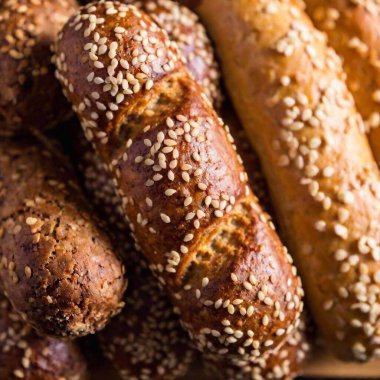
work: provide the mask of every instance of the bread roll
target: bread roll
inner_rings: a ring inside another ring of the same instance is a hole
[[[220,56],[227,88],[252,143],[260,157],[269,186],[281,229],[300,270],[312,313],[330,348],[342,359],[363,361],[380,356],[380,249],[379,243],[380,227],[380,176],[364,133],[363,123],[344,80],[344,75],[339,58],[327,45],[324,36],[316,30],[297,1],[289,0],[203,0],[198,3],[197,9],[215,42]]]
[[[46,129],[58,124],[69,114],[70,110],[57,81],[54,78],[54,67],[51,63],[52,54],[50,48],[56,39],[58,33],[67,19],[78,8],[75,0],[2,0],[0,6],[0,135],[7,135],[25,133],[28,128]]]
[[[75,343],[49,338],[44,338],[37,335],[30,326],[27,325],[18,314],[13,311],[10,304],[3,295],[0,295],[0,379],[9,380],[23,379],[26,380],[55,380],[59,379],[74,380],[83,380],[87,379],[86,362]]]
[[[17,311],[39,332],[55,336],[75,337],[93,333],[104,326],[114,314],[120,310],[125,286],[123,266],[114,252],[110,241],[99,221],[93,219],[86,201],[75,183],[73,173],[56,156],[43,146],[32,139],[16,141],[3,140],[0,146],[0,281],[8,297]]]
[[[56,53],[57,75],[80,118],[87,138],[91,141],[111,172],[123,202],[123,209],[139,247],[149,261],[151,268],[165,287],[183,322],[199,349],[231,357],[256,357],[283,342],[286,336],[293,330],[302,309],[302,290],[290,259],[247,186],[246,176],[222,126],[205,95],[193,79],[179,58],[176,48],[162,31],[144,14],[135,7],[116,2],[99,1],[84,8],[67,22],[57,44]],[[255,337],[248,349],[242,346],[252,333]]]

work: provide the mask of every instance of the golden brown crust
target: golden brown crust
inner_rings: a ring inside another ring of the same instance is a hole
[[[77,8],[75,0],[3,0],[0,7],[0,135],[8,135],[25,132],[26,129],[32,127],[40,129],[45,129],[57,124],[69,114],[70,110],[57,81],[54,78],[54,67],[51,63],[52,54],[50,49],[64,23]]]
[[[359,112],[363,116],[371,147],[378,164],[380,164],[380,37],[380,3],[375,0],[304,0],[309,14],[318,28],[327,33],[329,43],[343,59],[343,67],[347,75],[347,84],[354,97]]]
[[[0,302],[0,378],[10,380],[22,379],[27,380],[55,380],[59,379],[74,380],[83,380],[87,379],[86,363],[76,344],[71,342],[66,342],[51,338],[44,338],[40,337],[34,332],[30,326],[26,325],[20,316],[13,311],[9,302],[1,294]]]
[[[380,216],[380,177],[363,132],[363,125],[344,82],[344,74],[336,54],[326,46],[325,39],[313,26],[296,1],[260,0],[220,0],[217,5],[211,0],[203,0],[198,9],[218,47],[223,66],[227,87],[251,140],[261,159],[281,227],[302,274],[310,306],[321,330],[336,353],[346,359],[364,360],[380,355],[379,283],[380,277],[379,232],[377,221]],[[227,24],[235,33],[224,33]]]
[[[149,18],[133,6],[126,6],[116,1],[109,3],[101,1],[82,10],[67,23],[58,42],[56,55],[57,75],[80,118],[86,134],[109,167],[118,185],[118,189],[136,241],[149,261],[152,269],[164,285],[184,324],[200,349],[236,356],[257,357],[263,352],[279,344],[292,329],[302,308],[300,283],[281,244],[247,186],[246,174],[239,163],[228,136],[200,87],[195,83],[178,57],[176,48]],[[247,348],[241,347],[253,333],[256,337]],[[107,54],[88,54],[92,51],[106,50]]]
[[[85,201],[73,179],[72,173],[54,155],[32,140],[15,142],[4,140],[0,147],[0,179],[1,183],[0,206],[1,237],[0,242],[0,276],[5,292],[18,312],[39,331],[50,335],[75,337],[92,333],[103,327],[114,314],[118,312],[121,306],[124,287],[123,266],[113,252],[111,244],[100,225],[92,219]]]

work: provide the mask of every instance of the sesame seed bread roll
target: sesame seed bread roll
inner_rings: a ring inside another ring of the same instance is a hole
[[[50,48],[66,20],[79,8],[74,0],[3,0],[0,5],[0,135],[9,135],[25,133],[28,128],[46,129],[58,124],[70,113],[70,109],[63,95],[58,82],[54,78],[54,66],[51,62],[52,53]]]
[[[161,290],[147,267],[146,262],[131,244],[132,240],[122,211],[121,200],[116,191],[116,187],[108,170],[84,136],[74,120],[69,126],[70,143],[72,150],[71,155],[75,157],[84,186],[92,199],[101,218],[111,226],[112,236],[118,243],[122,256],[129,261],[128,270],[129,287],[125,295],[125,312],[114,318],[111,322],[99,335],[102,351],[122,379],[132,379],[167,380],[179,378],[187,372],[194,360],[195,352],[186,333],[182,328],[165,293]],[[214,103],[220,103],[217,68],[210,42],[197,18],[193,13],[173,2],[164,0],[158,3],[151,1],[144,2],[144,9],[167,31],[170,38],[177,43],[188,69]]]
[[[379,173],[363,131],[363,124],[344,81],[344,74],[338,57],[326,44],[325,37],[315,29],[307,16],[294,1],[258,0],[202,0],[197,8],[218,48],[227,88],[250,139],[261,160],[281,229],[298,265],[312,312],[329,346],[342,359],[363,361],[380,356],[380,249],[379,245],[380,195],[380,182]],[[235,32],[226,34],[226,25]]]
[[[380,3],[375,0],[305,0],[306,9],[317,27],[327,33],[329,43],[341,57],[343,61],[343,67],[347,75],[347,84],[354,97],[357,108],[363,117],[370,144],[378,165],[380,165],[380,50]]]
[[[117,2],[100,1],[87,6],[69,20],[59,38],[56,49],[57,76],[80,118],[85,134],[109,168],[117,185],[123,207],[138,246],[149,261],[150,267],[164,286],[190,335],[199,349],[231,356],[258,357],[263,352],[280,344],[293,329],[302,309],[302,290],[289,256],[270,226],[247,185],[246,175],[228,138],[207,97],[191,76],[178,56],[177,50],[164,33],[151,19],[136,8]],[[243,347],[250,334],[256,337],[250,346]]]
[[[1,294],[0,299],[0,379],[13,380],[19,379],[30,380],[55,380],[59,379],[72,380],[83,380],[87,379],[86,363],[79,349],[75,343],[49,338],[38,336],[31,327],[26,324],[18,314],[14,312],[9,302]]]
[[[90,211],[69,169],[55,155],[33,140],[13,142],[5,139],[0,146],[0,280],[6,294],[17,312],[21,313],[25,320],[41,333],[54,336],[76,337],[92,333],[104,327],[111,317],[117,313],[123,305],[122,299],[125,286],[123,275],[124,269],[119,259],[114,253],[110,240],[99,222],[90,217]]]
[[[260,358],[257,362],[253,363],[242,360],[232,363],[234,364],[217,361],[211,356],[205,356],[205,365],[208,370],[217,375],[220,380],[269,380],[273,379],[280,380],[291,380],[302,374],[302,366],[309,356],[311,349],[306,336],[306,328],[305,321],[302,320],[299,326],[288,338],[284,345],[278,349],[270,352]]]

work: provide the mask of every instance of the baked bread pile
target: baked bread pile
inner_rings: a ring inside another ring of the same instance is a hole
[[[103,357],[122,379],[133,380],[193,378],[194,367],[201,368],[201,379],[292,379],[301,374],[304,362],[310,354],[312,324],[327,346],[339,359],[364,362],[380,357],[380,185],[378,128],[380,122],[377,44],[380,9],[376,1],[270,0],[101,0],[79,4],[72,0],[5,0],[0,3],[0,263],[0,379],[88,379],[92,369],[81,352],[94,349],[80,342],[93,333]]]

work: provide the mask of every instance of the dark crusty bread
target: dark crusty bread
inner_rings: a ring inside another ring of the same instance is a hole
[[[192,78],[179,58],[175,47],[163,32],[144,14],[135,7],[115,2],[100,1],[89,5],[69,20],[59,38],[56,50],[57,75],[80,118],[86,135],[111,170],[137,243],[149,262],[151,268],[165,287],[185,326],[200,349],[237,357],[255,357],[281,343],[294,328],[302,308],[300,283],[288,256],[247,185],[246,175],[223,127],[201,89]],[[244,342],[254,336],[251,346],[243,347]]]
[[[262,357],[257,362],[253,363],[242,361],[237,361],[233,364],[219,361],[212,357],[205,357],[205,367],[210,371],[218,375],[218,378],[222,380],[291,380],[302,374],[302,365],[310,355],[310,346],[307,340],[306,333],[306,326],[303,320],[298,329],[294,330],[282,347],[274,351],[268,353]]]
[[[48,128],[61,122],[68,114],[70,110],[57,82],[54,78],[54,67],[51,62],[51,46],[54,42],[60,29],[71,14],[78,8],[74,0],[2,0],[0,6],[0,135],[7,135],[25,132],[28,127],[43,128]]]
[[[129,379],[133,378],[154,380],[163,379],[167,380],[176,378],[187,372],[189,365],[193,363],[194,351],[186,334],[180,325],[178,317],[173,313],[173,308],[165,294],[159,287],[149,270],[145,261],[131,245],[132,237],[127,233],[128,225],[124,218],[121,203],[110,173],[85,138],[77,123],[69,124],[70,145],[85,187],[103,220],[107,220],[111,228],[113,239],[118,242],[122,255],[130,264],[132,258],[134,265],[128,265],[129,288],[125,296],[126,310],[115,318],[111,322],[99,335],[103,352],[122,378]],[[167,30],[169,37],[176,42],[185,58],[185,62],[197,81],[205,87],[205,91],[214,103],[219,103],[220,97],[216,73],[216,65],[210,43],[202,26],[192,12],[173,2],[165,0],[157,2],[147,1],[144,8]]]
[[[359,112],[363,116],[371,147],[379,166],[380,164],[380,36],[380,3],[376,0],[304,0],[307,11],[317,27],[327,33],[329,43],[343,59],[343,67],[347,76],[347,84],[354,97]]]
[[[380,248],[379,244],[380,194],[380,176],[363,131],[363,124],[344,81],[344,74],[338,57],[327,45],[324,36],[316,30],[296,0],[201,0],[197,8],[218,48],[227,88],[250,139],[262,162],[281,229],[300,269],[312,313],[329,345],[341,358],[361,361],[380,356]]]
[[[6,293],[16,310],[34,327],[39,331],[50,335],[74,337],[89,334],[103,327],[113,315],[117,313],[122,305],[122,300],[125,283],[123,276],[124,268],[114,253],[111,244],[100,223],[92,218],[84,198],[74,181],[70,169],[53,154],[33,140],[15,141],[3,140],[0,146],[0,280]]]
[[[83,380],[87,378],[86,362],[76,344],[71,342],[61,341],[53,338],[41,337],[36,334],[31,327],[26,324],[18,314],[13,311],[10,304],[3,295],[0,295],[0,379],[5,380],[13,380],[17,379],[32,380]]]

